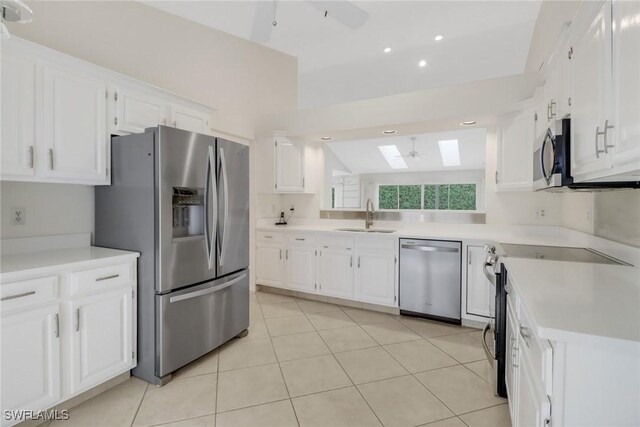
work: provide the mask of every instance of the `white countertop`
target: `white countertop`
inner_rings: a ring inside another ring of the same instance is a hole
[[[128,259],[132,257],[138,257],[140,253],[92,246],[83,246],[81,247],[67,248],[43,251],[38,251],[7,255],[3,255],[0,259],[0,281],[4,282],[12,280],[20,276],[28,274],[36,274],[40,272],[47,272],[52,271],[52,268],[60,269],[69,268],[81,268],[86,265],[90,265],[100,260],[117,258]]]
[[[504,258],[509,276],[527,311],[533,317],[539,337],[563,342],[616,343],[626,346],[636,346],[635,351],[640,350],[640,268],[640,249],[610,241],[596,236],[557,226],[522,226],[490,224],[396,223],[379,221],[373,228],[396,229],[395,233],[370,233],[365,235],[392,238],[415,238],[460,240],[472,244],[487,242],[558,246],[588,247],[632,264],[637,267],[515,258]],[[266,224],[259,225],[257,230],[268,231],[330,232],[345,235],[360,236],[364,233],[336,231],[336,227],[363,227],[363,221],[328,221],[324,223],[302,224],[293,224],[282,227]]]
[[[640,269],[634,267],[614,265],[528,259],[504,257],[503,262],[506,266],[510,280],[527,312],[531,316],[539,336],[553,341],[585,343],[609,345],[613,342],[623,345],[633,345],[640,351]]]

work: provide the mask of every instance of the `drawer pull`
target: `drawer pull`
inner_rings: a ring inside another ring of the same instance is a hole
[[[28,291],[30,292],[26,292],[8,296],[0,298],[0,301],[6,301],[20,298],[28,296],[33,295],[37,292],[35,291]]]
[[[266,235],[262,237],[264,237],[264,238],[268,239],[272,239],[273,237],[274,236]]]
[[[103,281],[111,279],[117,278],[121,275],[117,274],[113,274],[115,275],[112,275],[101,277],[95,279],[96,282]]]
[[[301,241],[305,241],[305,238],[297,238],[294,240]]]

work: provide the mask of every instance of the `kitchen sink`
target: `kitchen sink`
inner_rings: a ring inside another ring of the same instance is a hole
[[[338,231],[352,232],[373,233],[392,233],[396,231],[398,230],[386,229],[377,229],[355,228],[339,228],[335,230]]]

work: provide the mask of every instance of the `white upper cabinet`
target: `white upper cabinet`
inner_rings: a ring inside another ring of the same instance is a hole
[[[294,192],[304,192],[305,187],[304,168],[304,153],[305,145],[303,142],[290,140],[283,138],[279,138],[274,142],[275,156],[275,177],[274,190],[277,192],[287,193]]]
[[[572,104],[571,171],[575,181],[582,181],[592,172],[607,169],[609,160],[606,154],[613,134],[610,128],[613,124],[610,120],[611,100],[611,2],[603,2],[589,22],[581,23],[582,27],[577,28],[573,38],[572,49],[574,92]]]
[[[615,117],[613,133],[615,141],[611,150],[613,154],[612,161],[615,173],[623,173],[636,171],[640,169],[640,24],[638,20],[640,16],[640,1],[614,1],[612,6],[613,16],[613,65],[614,69],[613,82],[615,98]],[[639,180],[636,174],[635,180]]]
[[[533,150],[533,143],[535,130],[534,126],[535,122],[534,118],[535,114],[533,110],[528,109],[521,113],[508,118],[503,121],[499,131],[497,149],[497,156],[496,187],[498,191],[524,191],[532,189],[532,166],[531,157]]]
[[[3,52],[1,76],[2,127],[1,132],[1,156],[2,176],[34,176],[35,170],[35,63],[27,59]]]
[[[113,99],[115,111],[114,116],[109,124],[114,133],[124,132],[129,133],[139,133],[144,132],[146,128],[167,124],[167,112],[168,108],[167,101],[157,97],[133,89],[122,87],[115,87],[109,92]]]
[[[183,105],[176,104],[172,104],[170,108],[171,112],[171,121],[170,125],[177,128],[193,132],[204,134],[210,134],[209,125],[209,115],[205,112],[193,109]]]
[[[106,117],[106,86],[104,80],[85,77],[45,65],[43,77],[44,100],[43,98],[44,120],[42,139],[47,162],[46,173],[50,177],[77,179],[81,181],[93,181],[98,184],[106,181],[107,146]]]

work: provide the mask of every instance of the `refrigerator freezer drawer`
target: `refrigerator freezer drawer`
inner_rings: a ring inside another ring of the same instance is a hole
[[[163,377],[209,352],[237,335],[249,327],[249,270],[243,270],[227,277],[168,294],[156,296],[157,318],[156,376]]]

